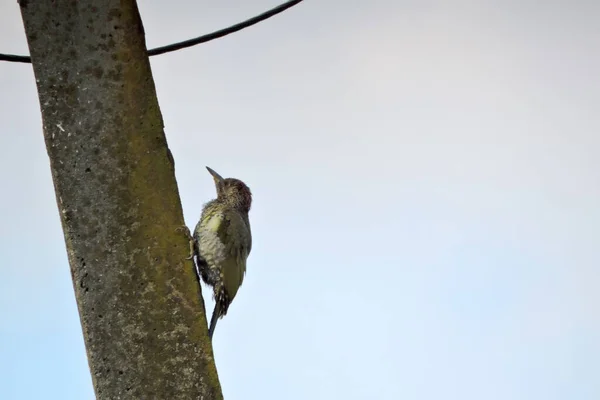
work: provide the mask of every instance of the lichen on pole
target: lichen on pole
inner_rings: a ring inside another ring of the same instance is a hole
[[[42,114],[44,137],[47,148],[94,388],[98,399],[221,399],[222,395],[208,335],[203,302],[192,262],[186,259],[189,249],[186,237],[176,229],[184,224],[182,209],[146,49],[143,27],[135,0],[21,0],[20,5],[37,85]]]

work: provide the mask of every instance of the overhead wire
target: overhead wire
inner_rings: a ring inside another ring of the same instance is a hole
[[[159,55],[175,51],[211,41],[215,39],[220,38],[247,28],[274,16],[294,6],[304,0],[291,0],[275,7],[267,11],[249,19],[220,30],[194,38],[148,50],[148,55],[151,56]],[[23,63],[31,63],[31,56],[7,54],[0,53],[0,61]]]

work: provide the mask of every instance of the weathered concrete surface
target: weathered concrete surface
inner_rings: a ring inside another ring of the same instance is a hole
[[[45,137],[94,386],[98,399],[218,399],[222,397],[207,331],[206,318],[192,262],[184,258],[188,255],[187,239],[175,230],[184,223],[181,205],[145,46],[143,29],[135,0],[21,0],[21,9],[36,78],[43,119]]]

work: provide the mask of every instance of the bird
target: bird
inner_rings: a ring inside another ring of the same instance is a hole
[[[249,213],[252,203],[252,194],[248,186],[239,179],[231,178],[224,178],[212,169],[205,167],[213,177],[218,197],[204,204],[200,219],[195,228],[191,244],[196,260],[197,269],[203,282],[212,287],[215,304],[209,327],[209,336],[211,340],[218,320],[225,316],[243,281],[246,271],[247,260],[252,248],[252,237],[249,217]]]

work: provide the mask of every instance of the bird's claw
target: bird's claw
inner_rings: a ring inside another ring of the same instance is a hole
[[[183,232],[185,236],[186,235],[189,240],[192,240],[192,237],[189,228],[185,225],[183,225],[177,228],[176,229],[177,232]]]
[[[187,260],[190,260],[194,258],[194,240],[192,236],[188,227],[184,225],[177,228],[176,227],[176,231],[181,232],[185,235],[188,240],[189,244],[189,257],[186,257]]]

